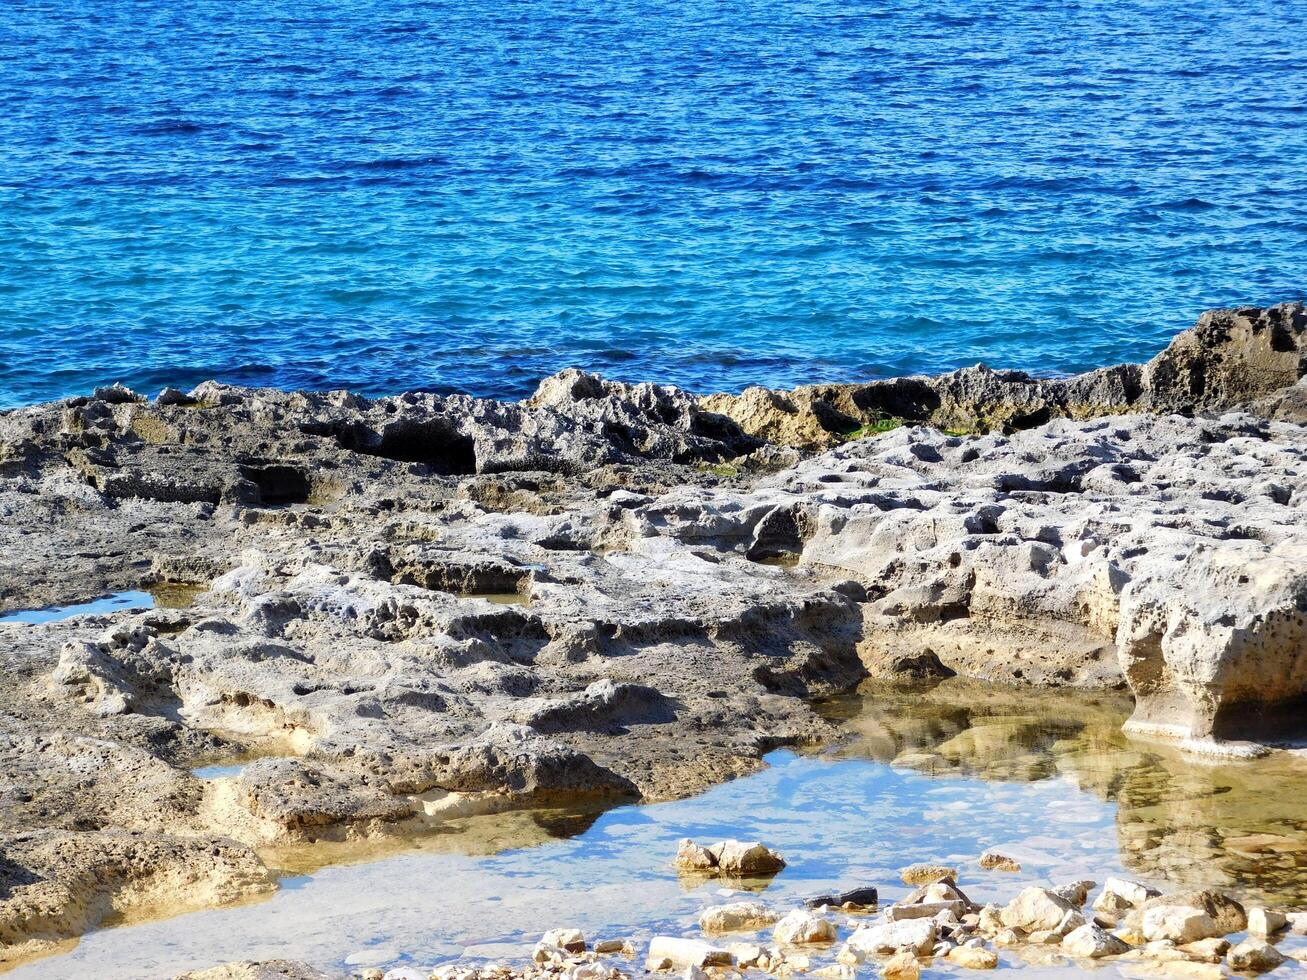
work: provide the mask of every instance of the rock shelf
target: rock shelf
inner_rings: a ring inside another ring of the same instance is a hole
[[[711,397],[563,371],[520,404],[416,392],[387,398],[235,388],[213,383],[148,399],[117,385],[84,397],[0,414],[0,613],[164,586],[184,598],[179,606],[0,626],[0,962],[41,954],[106,919],[165,906],[237,901],[275,886],[258,852],[270,846],[418,834],[451,817],[559,800],[673,799],[757,768],[772,747],[822,742],[834,730],[808,703],[875,677],[960,676],[1034,686],[1128,689],[1136,701],[1129,728],[1204,753],[1238,757],[1299,736],[1307,675],[1307,311],[1299,304],[1211,312],[1151,362],[1053,382],[977,368],[938,378]],[[201,780],[190,770],[228,760],[254,760],[227,779]]]

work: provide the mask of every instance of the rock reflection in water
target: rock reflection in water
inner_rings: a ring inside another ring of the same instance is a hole
[[[836,751],[840,757],[873,759],[936,776],[956,775],[988,780],[1033,782],[1053,778],[1069,778],[1082,789],[1114,804],[1122,863],[1137,874],[1173,884],[1213,886],[1259,900],[1296,905],[1307,903],[1307,760],[1299,753],[1281,752],[1259,760],[1205,761],[1163,744],[1129,739],[1120,729],[1132,706],[1123,696],[997,688],[953,678],[932,688],[894,686],[870,681],[857,694],[823,703],[823,714],[846,725],[853,736]]]

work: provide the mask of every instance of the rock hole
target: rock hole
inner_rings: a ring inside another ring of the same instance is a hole
[[[444,420],[434,419],[421,421],[399,420],[388,423],[380,433],[361,428],[348,428],[339,433],[338,441],[342,448],[358,453],[397,461],[423,463],[439,475],[472,475],[478,471],[474,440],[458,431],[454,426]]]

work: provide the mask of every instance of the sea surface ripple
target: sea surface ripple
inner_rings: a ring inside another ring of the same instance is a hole
[[[247,384],[386,392],[419,387],[517,398],[564,365],[711,390],[940,371],[977,362],[1055,374],[1149,356],[1205,307],[1303,298],[1307,285],[1307,2],[1286,0],[1014,0],[1005,4],[830,1],[491,3],[480,0],[193,0],[6,0],[0,13],[0,406],[31,403],[118,380],[148,390],[214,378]]]

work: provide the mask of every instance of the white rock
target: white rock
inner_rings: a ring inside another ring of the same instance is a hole
[[[837,933],[834,924],[818,915],[805,909],[794,909],[777,923],[773,931],[773,938],[779,943],[796,944],[829,943],[835,940]]]
[[[1121,910],[1122,905],[1111,901],[1113,897],[1121,899],[1125,907],[1138,907],[1150,898],[1158,896],[1160,892],[1141,883],[1126,879],[1110,877],[1105,882],[1103,891],[1093,905],[1096,910],[1112,912]]]
[[[893,954],[901,950],[910,950],[921,956],[929,955],[935,943],[937,932],[935,922],[929,918],[892,922],[883,922],[857,929],[848,939],[847,947],[869,955]]]
[[[584,951],[586,944],[583,934],[579,929],[571,928],[558,928],[547,931],[540,941],[541,945],[558,947],[574,953]]]
[[[679,969],[691,965],[701,967],[712,965],[731,965],[732,958],[729,952],[699,940],[678,937],[656,936],[650,940],[648,959],[651,963],[669,962],[672,966]]]
[[[1053,889],[1054,893],[1063,898],[1078,908],[1084,906],[1088,898],[1089,893],[1096,887],[1096,882],[1086,879],[1060,885]]]
[[[1262,907],[1253,907],[1248,909],[1247,916],[1247,930],[1251,935],[1263,937],[1272,935],[1286,928],[1288,924],[1288,917],[1282,913],[1266,909]]]
[[[1014,859],[992,849],[982,854],[979,860],[981,868],[988,870],[994,870],[1010,872],[1021,872],[1021,864]]]
[[[883,914],[885,921],[900,921],[923,918],[931,918],[946,912],[955,916],[962,914],[966,910],[962,902],[924,902],[916,904],[894,904],[885,909]]]
[[[678,870],[689,871],[709,871],[716,867],[716,859],[708,849],[685,837],[679,841],[675,864]]]
[[[1081,958],[1096,958],[1123,953],[1129,949],[1128,944],[1092,923],[1086,923],[1068,933],[1063,939],[1061,946],[1070,955]]]
[[[740,877],[768,875],[778,872],[784,868],[786,863],[778,853],[758,842],[743,842],[735,840],[727,840],[710,845],[708,849],[715,860],[717,866],[723,874]]]
[[[741,901],[707,908],[700,913],[699,920],[700,927],[704,932],[755,931],[766,927],[778,921],[778,915],[761,903],[754,901]]]
[[[904,952],[896,954],[884,963],[880,970],[881,977],[885,980],[918,980],[921,973],[920,963],[912,953]]]
[[[1145,910],[1141,925],[1141,932],[1147,941],[1169,940],[1178,944],[1185,944],[1220,936],[1220,931],[1209,915],[1203,910],[1186,906],[1158,906]]]
[[[998,956],[994,951],[982,948],[965,946],[958,946],[948,952],[947,957],[949,962],[968,969],[983,970],[995,969],[998,965]]]

